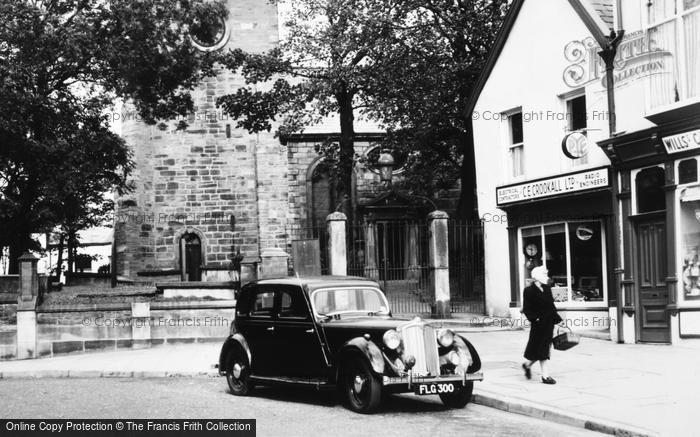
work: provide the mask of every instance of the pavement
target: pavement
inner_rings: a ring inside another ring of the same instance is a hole
[[[549,372],[557,381],[556,385],[541,384],[538,365],[533,366],[533,380],[526,380],[520,367],[527,334],[526,330],[482,330],[471,328],[463,333],[475,345],[483,361],[484,381],[476,383],[474,402],[506,411],[614,435],[638,436],[653,435],[694,435],[699,398],[696,391],[700,388],[700,342],[692,340],[680,345],[628,345],[592,338],[583,338],[578,346],[565,352],[553,351]],[[0,362],[0,378],[65,378],[132,377],[136,378],[175,377],[217,377],[213,364],[217,361],[220,345],[216,343],[197,343],[184,345],[163,346],[146,349],[71,355],[49,358]]]

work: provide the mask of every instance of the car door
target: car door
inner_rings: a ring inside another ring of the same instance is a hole
[[[251,350],[252,361],[251,366],[253,375],[275,375],[274,364],[277,362],[276,357],[274,331],[274,313],[275,293],[273,289],[264,286],[258,288],[252,293],[249,314],[245,322],[240,326],[242,333],[246,339]]]
[[[327,367],[317,328],[313,322],[304,292],[300,286],[285,286],[277,289],[277,315],[275,323],[275,332],[276,342],[280,347],[283,376],[298,377],[321,377],[326,375]]]

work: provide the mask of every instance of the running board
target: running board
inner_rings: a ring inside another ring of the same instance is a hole
[[[327,379],[323,378],[299,377],[272,377],[251,375],[250,378],[251,382],[263,384],[299,385],[314,387],[319,390],[324,389],[335,387]]]

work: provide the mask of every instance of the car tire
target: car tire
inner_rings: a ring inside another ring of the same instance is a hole
[[[441,400],[446,407],[457,409],[464,408],[471,400],[473,392],[473,381],[467,381],[465,385],[458,388],[459,389],[452,393],[446,393],[438,394]]]
[[[378,408],[381,402],[382,387],[380,378],[373,373],[366,359],[358,358],[353,358],[342,370],[340,387],[346,406],[351,410],[358,413],[367,414],[375,412]]]
[[[231,394],[238,396],[247,396],[251,394],[254,388],[253,384],[250,380],[250,366],[246,353],[239,347],[238,347],[229,352],[227,361],[226,378]]]

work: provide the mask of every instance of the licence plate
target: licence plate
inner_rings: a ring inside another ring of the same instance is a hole
[[[434,395],[446,393],[453,393],[457,391],[457,387],[455,383],[449,382],[443,383],[429,383],[417,384],[415,387],[415,394],[420,395]]]

